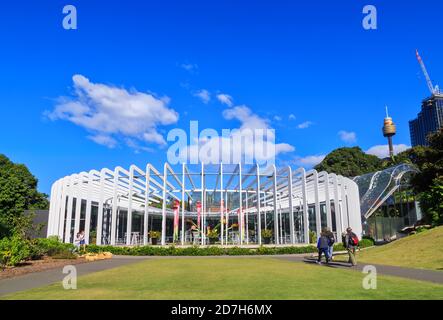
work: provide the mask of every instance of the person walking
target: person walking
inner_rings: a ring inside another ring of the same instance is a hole
[[[356,234],[352,232],[352,228],[348,227],[346,231],[347,232],[343,234],[343,244],[348,252],[349,258],[348,262],[354,266],[358,265],[357,264],[355,253],[359,242],[358,238]]]
[[[328,253],[329,245],[329,239],[325,232],[321,232],[320,236],[317,243],[318,253],[318,258],[317,263],[320,264],[321,264],[321,259],[323,254],[325,255],[326,263],[329,263],[329,257]]]
[[[335,237],[332,231],[328,228],[326,230],[326,236],[328,237],[329,241],[328,254],[330,262],[331,261],[333,260],[333,247],[335,243]]]

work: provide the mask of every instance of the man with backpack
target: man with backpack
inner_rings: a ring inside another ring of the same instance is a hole
[[[352,232],[352,228],[348,227],[345,234],[343,236],[342,241],[343,239],[343,244],[348,252],[349,258],[349,263],[353,264],[351,265],[356,267],[357,263],[355,255],[357,246],[358,248],[359,240],[356,234]]]
[[[327,265],[329,262],[328,247],[329,249],[329,239],[324,231],[320,235],[320,236],[317,243],[318,254],[318,258],[317,263],[320,264],[321,264],[322,253],[323,255],[324,253],[326,260]]]

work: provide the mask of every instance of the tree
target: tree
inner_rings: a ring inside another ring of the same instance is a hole
[[[405,151],[397,155],[395,158],[395,163],[410,163],[415,165],[420,171],[412,180],[412,184],[417,194],[431,190],[430,189],[431,185],[433,185],[435,179],[443,175],[443,128],[439,131],[428,136],[429,147],[419,146],[413,148]]]
[[[10,236],[14,231],[18,231],[23,223],[25,210],[47,209],[50,206],[46,195],[38,192],[37,187],[38,180],[31,174],[26,166],[22,164],[16,164],[12,162],[4,155],[0,155],[0,237]]]
[[[395,163],[409,163],[413,164],[418,168],[420,172],[413,176],[411,180],[412,187],[420,200],[421,206],[427,223],[438,224],[443,224],[443,163],[443,128],[438,131],[428,136],[429,147],[419,146],[413,148],[399,154],[394,159]]]
[[[420,204],[422,209],[425,213],[428,221],[429,222],[435,225],[439,225],[443,224],[443,176],[442,176],[435,179],[430,187],[429,191],[422,193],[420,197]]]
[[[340,148],[333,151],[318,165],[314,168],[318,171],[324,171],[339,174],[348,177],[353,177],[377,171],[381,170],[383,166],[383,161],[375,156],[364,153],[361,148],[357,147],[351,148]]]

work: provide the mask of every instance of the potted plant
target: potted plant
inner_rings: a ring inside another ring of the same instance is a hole
[[[317,242],[317,233],[313,231],[310,231],[309,234],[309,239],[311,244],[316,244]]]
[[[266,244],[270,244],[272,236],[273,236],[273,234],[272,230],[268,229],[264,229],[263,231],[262,229],[261,235],[264,240],[265,245]]]
[[[91,244],[95,244],[96,242],[97,233],[96,230],[94,230],[90,232],[90,239],[89,243]]]
[[[158,240],[161,236],[161,232],[159,231],[150,231],[149,234],[150,239],[151,237],[151,241],[152,245],[157,245],[158,241]]]
[[[208,228],[207,236],[209,239],[209,243],[211,244],[215,244],[215,243],[219,238],[219,234],[217,229],[216,228],[212,229]]]

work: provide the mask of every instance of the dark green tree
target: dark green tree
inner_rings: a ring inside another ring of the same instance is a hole
[[[388,162],[385,166],[390,166],[402,163],[409,163],[414,165],[421,171],[411,179],[411,183],[414,190],[420,200],[421,206],[427,223],[438,225],[443,223],[443,134],[443,127],[441,130],[428,136],[429,147],[420,146],[414,147],[399,154],[395,157],[393,162]]]
[[[432,134],[428,137],[429,143],[429,147],[419,146],[410,149],[397,155],[395,158],[395,163],[410,163],[415,165],[420,171],[412,180],[412,184],[416,192],[419,193],[429,191],[436,178],[443,176],[443,128],[438,132]]]
[[[353,177],[373,172],[382,169],[383,165],[383,161],[375,156],[364,153],[361,148],[357,147],[351,148],[340,148],[333,151],[318,165],[314,168],[318,171],[324,171],[339,174],[348,177]]]
[[[0,237],[10,236],[13,233],[18,233],[22,232],[21,228],[24,220],[24,210],[48,209],[49,205],[46,195],[38,192],[37,187],[38,180],[33,176],[25,165],[21,164],[16,164],[12,162],[4,155],[0,154]]]
[[[428,191],[422,193],[420,197],[420,204],[422,209],[425,213],[428,221],[429,222],[435,225],[443,225],[443,176],[435,179],[434,180]]]

